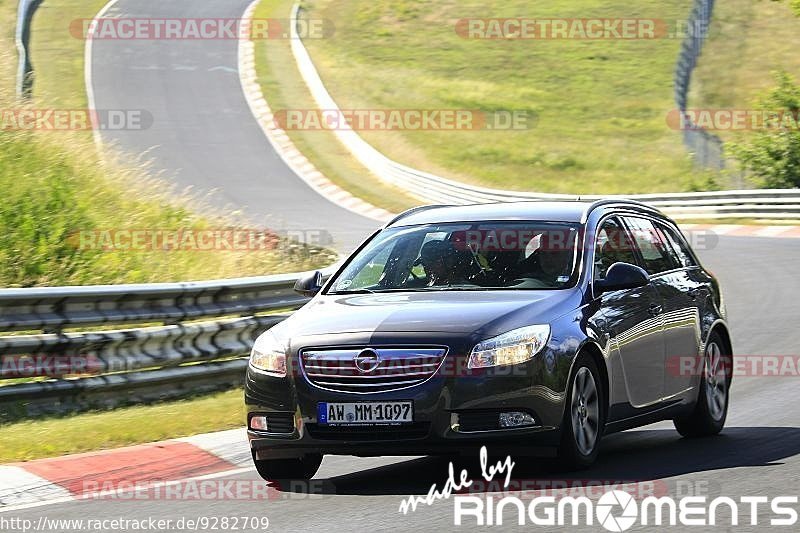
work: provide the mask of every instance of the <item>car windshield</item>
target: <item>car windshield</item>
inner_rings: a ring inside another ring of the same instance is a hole
[[[330,287],[328,294],[347,294],[367,292],[455,290],[518,289],[561,289],[574,285],[576,273],[578,225],[537,222],[500,222],[496,223],[453,223],[393,228],[383,231],[352,259]]]

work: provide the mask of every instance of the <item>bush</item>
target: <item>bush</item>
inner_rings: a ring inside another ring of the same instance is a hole
[[[758,101],[757,109],[770,113],[770,118],[765,120],[763,127],[752,133],[750,137],[730,145],[731,152],[738,160],[743,168],[757,185],[764,188],[792,188],[800,186],[800,128],[798,124],[800,117],[800,86],[786,71],[775,74],[777,85]]]

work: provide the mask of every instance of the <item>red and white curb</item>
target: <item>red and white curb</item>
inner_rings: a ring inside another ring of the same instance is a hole
[[[51,504],[92,498],[124,491],[131,487],[141,490],[151,486],[210,479],[238,474],[252,470],[252,462],[245,429],[241,428],[154,443],[13,464],[0,465],[0,513]]]
[[[322,174],[295,146],[285,131],[277,126],[272,112],[262,93],[255,68],[255,44],[250,39],[240,39],[238,51],[238,67],[241,85],[251,111],[265,135],[277,153],[292,170],[296,174],[313,189],[328,200],[348,210],[381,222],[386,222],[395,216],[388,211],[375,206],[353,195],[335,184]],[[242,16],[242,20],[250,20],[260,0],[254,0],[247,8]]]
[[[747,237],[780,238],[800,238],[800,226],[785,225],[781,226],[737,225],[725,224],[680,224],[680,228],[685,232],[692,232],[690,233],[703,232],[722,236]]]

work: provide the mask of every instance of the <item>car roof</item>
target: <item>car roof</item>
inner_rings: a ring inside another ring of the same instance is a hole
[[[567,201],[542,201],[490,203],[454,206],[455,205],[437,205],[417,207],[407,211],[388,223],[386,227],[391,227],[456,222],[504,221],[525,220],[572,223],[584,223],[589,213],[595,208],[616,206],[618,207],[645,211],[651,214],[662,215],[656,209],[636,201],[610,198],[596,201],[581,200]]]

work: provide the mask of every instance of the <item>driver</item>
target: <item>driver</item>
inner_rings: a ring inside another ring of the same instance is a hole
[[[418,262],[422,264],[427,277],[427,286],[436,286],[457,284],[466,282],[459,260],[459,255],[451,242],[439,240],[434,240],[426,243],[422,246]]]
[[[420,251],[420,261],[427,277],[427,286],[440,285],[446,285],[451,283],[450,277],[453,272],[452,266],[452,259],[455,252],[450,242],[434,240],[428,242],[423,245]]]

